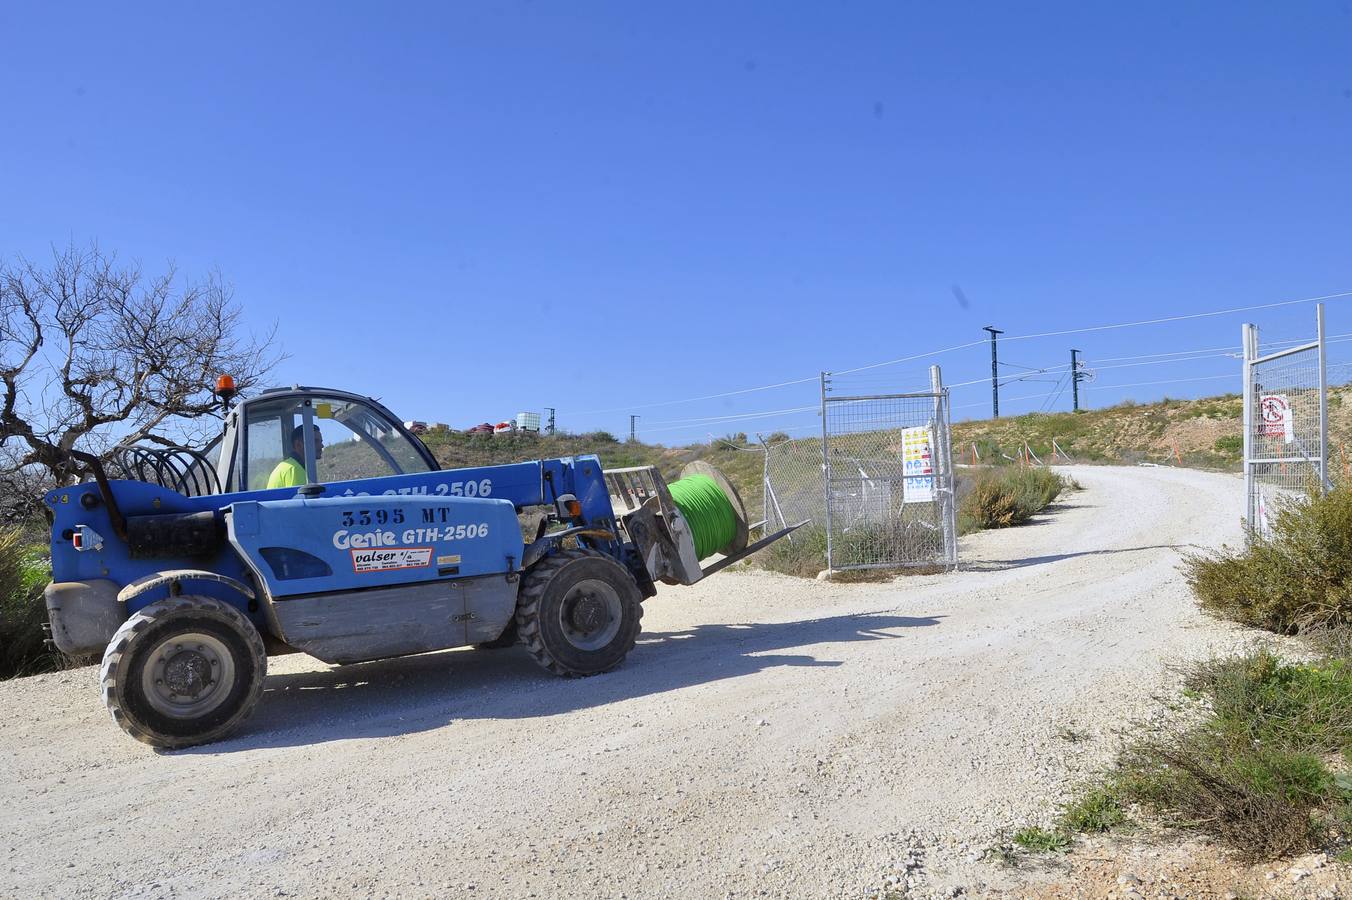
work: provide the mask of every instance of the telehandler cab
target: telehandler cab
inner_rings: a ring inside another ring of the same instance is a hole
[[[356,394],[307,386],[269,390],[229,408],[231,386],[222,381],[225,427],[206,454],[139,446],[120,448],[106,469],[95,456],[82,455],[94,480],[50,492],[53,582],[45,593],[54,645],[69,655],[103,654],[100,689],[113,718],[131,736],[159,748],[177,748],[220,739],[247,718],[260,698],[269,654],[300,651],[335,665],[465,646],[499,647],[521,642],[540,665],[559,676],[587,676],[619,666],[639,633],[642,601],[656,594],[656,583],[691,584],[794,530],[790,527],[749,545],[746,511],[733,486],[712,466],[693,462],[681,477],[710,479],[727,499],[735,519],[718,561],[703,567],[695,552],[698,523],[681,510],[655,467],[604,470],[594,455],[442,471],[425,445],[379,402]],[[292,452],[292,435],[302,435],[306,485],[266,490],[269,473]],[[521,514],[540,515],[539,527],[523,539]]]

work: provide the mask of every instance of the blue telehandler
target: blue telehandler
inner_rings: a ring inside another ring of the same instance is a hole
[[[71,656],[103,654],[99,683],[111,716],[130,736],[156,747],[175,748],[218,740],[246,720],[262,693],[268,655],[299,651],[336,665],[467,646],[491,648],[521,643],[541,666],[559,676],[590,676],[619,666],[639,634],[642,602],[655,594],[657,582],[690,585],[787,534],[791,527],[749,544],[746,511],[733,486],[714,467],[694,462],[681,476],[710,478],[731,505],[735,522],[716,562],[704,566],[696,551],[698,518],[683,513],[656,467],[604,470],[596,456],[578,456],[442,471],[428,448],[377,400],[321,387],[274,388],[231,406],[232,386],[222,379],[223,430],[205,453],[141,445],[122,448],[107,462],[81,454],[93,479],[45,495],[51,513],[53,582],[45,594],[53,644]],[[299,485],[268,488],[280,469],[304,475]]]

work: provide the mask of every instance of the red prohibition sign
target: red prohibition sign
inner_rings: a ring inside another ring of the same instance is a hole
[[[1287,404],[1282,398],[1274,397],[1266,397],[1261,400],[1261,417],[1265,422],[1278,423],[1284,420],[1287,410]]]

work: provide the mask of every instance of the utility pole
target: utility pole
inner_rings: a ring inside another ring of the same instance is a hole
[[[555,434],[555,408],[546,407],[547,412],[549,413],[545,430],[545,434],[550,435]]]
[[[1004,333],[1003,331],[996,329],[992,326],[986,326],[982,328],[990,333],[992,384],[993,412],[993,418],[999,418],[998,388],[999,387],[998,376],[997,335]]]
[[[636,422],[639,417],[640,416],[631,414],[630,417],[630,427],[629,442],[636,442]]]
[[[1071,373],[1072,387],[1073,411],[1079,412],[1078,390],[1078,386],[1081,376],[1077,357],[1079,352],[1077,349],[1071,349]]]

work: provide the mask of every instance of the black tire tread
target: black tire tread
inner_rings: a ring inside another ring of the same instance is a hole
[[[242,724],[253,712],[262,693],[266,672],[267,653],[261,636],[250,620],[227,602],[196,595],[182,595],[153,603],[128,618],[116,632],[105,651],[100,670],[100,686],[104,701],[115,723],[133,738],[151,746],[163,749],[175,749],[215,740]],[[134,639],[168,615],[179,613],[204,613],[217,615],[225,620],[245,637],[258,670],[258,675],[238,713],[223,725],[202,736],[190,737],[163,734],[139,722],[125,710],[118,689],[118,681],[127,652]]]
[[[569,563],[577,559],[596,558],[611,560],[608,556],[593,551],[577,550],[564,550],[547,557],[526,575],[519,593],[516,617],[518,639],[540,666],[557,676],[575,678],[611,671],[623,661],[623,657],[613,665],[604,670],[591,673],[581,673],[573,671],[556,660],[545,645],[540,634],[538,622],[539,605],[548,586],[555,575]],[[625,648],[625,655],[632,649],[640,629],[635,627],[629,646]],[[643,607],[640,602],[637,606],[638,618],[641,622]]]

